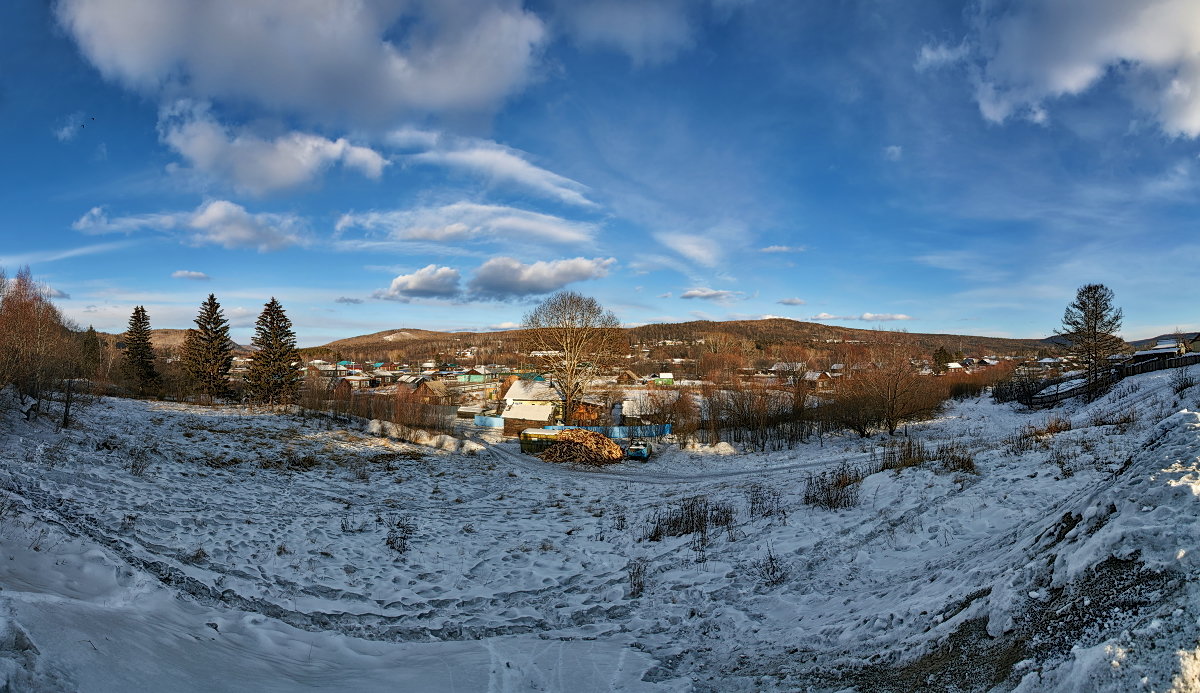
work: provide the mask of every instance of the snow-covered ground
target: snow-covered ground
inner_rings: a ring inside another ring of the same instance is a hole
[[[739,454],[729,446],[685,451],[665,446],[652,461],[591,470],[547,465],[476,429],[464,432],[476,445],[424,447],[382,438],[332,422],[267,413],[106,399],[80,411],[78,424],[65,430],[11,416],[0,422],[0,675],[15,690],[307,690],[403,691],[974,690],[1190,690],[1200,687],[1200,599],[1194,578],[1200,533],[1200,387],[1175,395],[1162,372],[1130,378],[1096,403],[1033,413],[984,399],[955,404],[941,419],[908,429],[932,451],[949,443],[971,452],[978,473],[946,471],[938,461],[865,478],[857,507],[830,511],[801,502],[807,476],[843,463],[870,465],[886,439],[829,438],[779,453]],[[650,540],[651,528],[697,496],[708,504],[709,532]]]

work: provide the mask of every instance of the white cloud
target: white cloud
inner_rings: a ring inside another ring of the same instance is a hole
[[[795,306],[801,305],[805,305],[806,301],[802,299],[793,297],[791,298],[786,298],[778,300],[777,303],[784,305]]]
[[[976,99],[984,118],[998,123],[1018,114],[1037,122],[1045,120],[1044,101],[1085,92],[1112,73],[1133,86],[1127,92],[1138,107],[1152,113],[1167,134],[1191,137],[1200,136],[1200,4],[1190,0],[1161,0],[1157,2],[1129,2],[1125,0],[1017,0],[1006,11],[981,17],[979,39],[984,61],[976,89]]]
[[[277,250],[304,242],[301,231],[303,225],[300,219],[292,215],[263,213],[253,215],[240,205],[224,200],[210,200],[191,212],[164,213],[120,217],[109,220],[102,207],[94,207],[71,225],[74,229],[88,234],[127,233],[144,230],[153,230],[182,236],[185,241],[194,245],[219,245],[226,248],[254,248],[262,252]]]
[[[479,238],[512,240],[533,239],[562,244],[590,244],[596,228],[591,224],[569,221],[560,217],[538,213],[507,206],[487,205],[468,202],[460,202],[439,207],[423,207],[418,209],[344,214],[334,227],[339,234],[354,228],[383,231],[396,240],[445,242]]]
[[[70,299],[70,295],[67,293],[47,285],[42,287],[44,295],[53,299]]]
[[[488,326],[488,330],[499,331],[518,329],[523,326],[519,323],[507,321]]]
[[[710,238],[693,234],[660,232],[652,235],[658,242],[682,256],[698,264],[708,267],[713,267],[720,262],[722,255],[721,247],[718,242]]]
[[[729,290],[719,290],[703,287],[698,287],[687,290],[679,295],[681,299],[693,299],[708,300],[724,304],[730,303],[740,299],[744,294],[741,292],[737,292]]]
[[[904,314],[880,313],[874,313],[866,312],[859,315],[835,315],[823,312],[810,317],[810,320],[821,321],[856,321],[879,322],[912,320],[912,317]]]
[[[264,139],[247,132],[232,133],[213,118],[207,106],[181,100],[160,113],[159,131],[162,141],[182,156],[192,168],[231,184],[239,190],[257,195],[310,183],[323,171],[335,163],[358,171],[369,178],[378,179],[388,162],[377,152],[369,148],[351,144],[344,138],[332,140],[317,135],[294,131],[272,139]]]
[[[525,264],[512,257],[498,257],[487,261],[476,270],[469,286],[471,294],[477,297],[500,299],[550,293],[572,283],[605,277],[616,262],[615,258],[596,258],[590,259],[581,257],[550,261],[541,261]]]
[[[594,208],[595,204],[585,196],[586,186],[533,164],[511,149],[491,142],[473,141],[470,145],[459,149],[428,151],[410,157],[413,161],[456,168],[483,175],[494,182],[508,182],[523,186],[541,195],[564,203]]]
[[[803,246],[771,245],[760,249],[759,252],[766,253],[791,253],[802,252],[807,249]]]
[[[406,126],[390,132],[384,137],[384,141],[391,146],[400,149],[408,149],[427,150],[436,148],[442,140],[442,136],[439,132],[423,130]]]
[[[566,29],[580,45],[612,49],[625,53],[636,65],[666,62],[693,44],[693,31],[686,4],[681,0],[597,0],[590,2],[565,1],[558,4],[558,12]]]
[[[346,297],[342,296],[344,297],[339,297],[334,300],[335,303],[352,305],[356,305],[364,303],[363,299],[351,297]]]
[[[61,142],[68,142],[74,140],[86,127],[84,112],[74,112],[63,119],[62,124],[54,130],[55,137]]]
[[[108,79],[145,93],[187,93],[194,96],[252,102],[271,108],[336,119],[379,124],[409,111],[487,110],[521,89],[529,80],[548,32],[539,17],[508,0],[383,2],[325,2],[321,0],[212,0],[208,2],[128,2],[124,0],[63,0],[55,5],[58,21],[75,40],[84,56]]]
[[[128,241],[95,244],[73,248],[42,251],[33,251],[10,255],[0,255],[0,267],[10,267],[36,264],[109,252],[128,247],[133,244]]]
[[[177,270],[171,274],[171,278],[177,278],[193,280],[206,281],[211,279],[211,277],[203,272],[187,270]]]
[[[900,161],[903,155],[903,150],[901,146],[897,145],[891,145],[884,148],[883,152],[884,158],[890,161]]]
[[[941,44],[936,45],[928,44],[921,46],[914,67],[919,71],[951,65],[964,60],[968,55],[970,50],[967,43],[963,42],[956,46],[952,46]]]
[[[448,267],[441,267],[431,264],[410,274],[400,275],[393,279],[389,288],[375,293],[375,297],[407,302],[414,298],[448,298],[456,296],[460,293],[460,282],[461,276],[458,270]]]

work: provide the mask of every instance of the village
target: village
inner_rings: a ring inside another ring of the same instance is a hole
[[[745,389],[799,396],[807,408],[835,402],[847,383],[881,368],[858,343],[848,344],[861,359],[847,363],[824,359],[823,369],[812,369],[803,361],[778,361],[760,368],[739,368],[730,372],[701,374],[696,358],[676,358],[655,363],[645,358],[653,348],[698,346],[685,340],[667,339],[645,345],[637,343],[602,375],[586,383],[586,393],[576,400],[568,417],[563,389],[542,364],[554,361],[557,351],[528,351],[521,366],[477,362],[474,348],[457,351],[455,361],[426,360],[412,363],[312,359],[301,364],[308,402],[323,401],[325,406],[350,412],[375,409],[365,403],[368,398],[388,398],[420,406],[467,425],[496,431],[506,437],[545,441],[567,425],[592,428],[618,438],[670,436],[678,409],[675,405],[682,393]],[[995,383],[1002,381],[1023,383],[1030,396],[1027,403],[1057,401],[1075,395],[1082,363],[1070,354],[1026,358],[1018,355],[963,356],[940,349],[928,358],[907,357],[901,367],[911,375],[941,381],[942,385],[956,382]],[[1200,333],[1159,338],[1141,348],[1107,356],[1114,377],[1200,362]],[[229,377],[235,381],[252,359],[236,356]],[[638,362],[643,376],[618,362]],[[522,445],[526,451],[541,451],[546,444]],[[664,370],[645,372],[656,365]]]

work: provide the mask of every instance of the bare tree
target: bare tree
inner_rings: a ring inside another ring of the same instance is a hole
[[[1078,288],[1076,299],[1065,310],[1061,328],[1055,332],[1070,342],[1070,353],[1079,359],[1086,369],[1086,398],[1090,401],[1102,394],[1109,381],[1109,356],[1123,351],[1126,343],[1114,334],[1120,330],[1124,312],[1113,304],[1113,291],[1102,284],[1089,284]]]
[[[931,416],[937,412],[944,401],[944,389],[932,376],[921,376],[912,362],[913,351],[903,344],[879,345],[873,351],[871,361],[841,380],[838,385],[837,404],[845,426],[865,437],[877,424],[893,435],[905,423]]]
[[[605,309],[593,298],[568,291],[560,291],[545,300],[523,318],[523,326],[528,332],[531,350],[544,373],[549,374],[561,390],[564,401],[563,422],[570,424],[576,408],[590,383],[607,367],[613,363],[620,349],[625,343],[620,331],[620,323],[613,312]]]

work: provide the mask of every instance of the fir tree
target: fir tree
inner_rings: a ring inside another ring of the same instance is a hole
[[[230,327],[214,294],[210,294],[202,305],[195,321],[196,329],[189,329],[183,347],[183,362],[184,370],[192,380],[198,393],[209,402],[228,391],[228,373],[232,363],[232,345],[229,335]]]
[[[294,403],[298,398],[301,373],[294,364],[300,359],[296,347],[296,340],[291,323],[278,301],[273,297],[265,306],[257,321],[252,344],[256,349],[246,380],[250,399],[257,403],[272,405]]]
[[[142,395],[150,393],[158,386],[160,379],[154,364],[155,356],[151,341],[151,330],[148,316],[143,306],[137,306],[132,313],[124,338],[126,347],[123,355],[122,372],[137,394]]]
[[[934,370],[939,373],[946,371],[946,365],[954,360],[953,355],[943,347],[939,346],[932,356],[932,360],[934,365]]]
[[[79,337],[79,372],[82,377],[94,378],[100,370],[103,350],[103,345],[99,336],[93,326],[89,325],[88,329]]]

